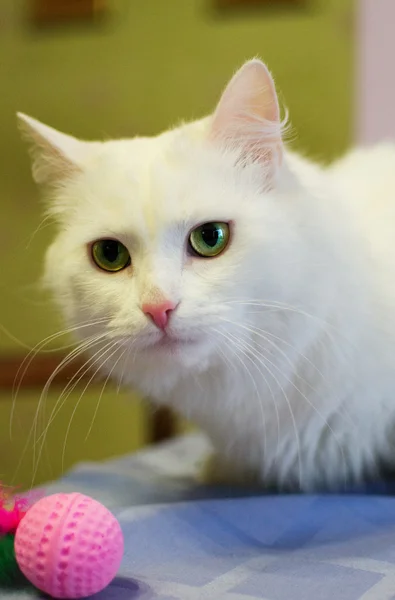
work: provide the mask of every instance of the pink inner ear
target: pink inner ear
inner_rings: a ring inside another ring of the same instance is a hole
[[[88,144],[80,141],[73,137],[62,133],[22,113],[18,113],[19,126],[23,135],[30,144],[32,150],[33,162],[32,160],[33,176],[37,183],[49,183],[59,181],[70,174],[80,171],[88,150]]]
[[[235,75],[226,88],[214,113],[211,127],[210,138],[232,146],[239,146],[243,149],[243,153],[249,155],[255,160],[279,164],[281,160],[282,149],[280,111],[276,92],[273,80],[266,66],[260,60],[253,60],[246,63]]]

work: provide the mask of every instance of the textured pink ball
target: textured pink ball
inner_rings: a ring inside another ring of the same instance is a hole
[[[122,559],[124,546],[122,531],[116,518],[101,504],[93,499],[78,493],[57,494],[43,498],[30,508],[20,523],[15,536],[15,553],[20,569],[30,582],[40,590],[55,598],[64,599],[84,598],[100,591],[106,587],[116,575]]]

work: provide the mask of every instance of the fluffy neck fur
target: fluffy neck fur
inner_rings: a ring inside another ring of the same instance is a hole
[[[68,137],[23,116],[24,127],[35,141],[35,172],[41,182],[50,184],[53,196],[48,209],[58,222],[59,232],[47,255],[46,279],[67,319],[92,356],[93,364],[125,385],[136,387],[160,404],[169,404],[206,430],[219,454],[237,470],[254,472],[261,481],[305,489],[348,484],[376,471],[380,460],[390,460],[393,375],[392,277],[386,250],[393,233],[379,228],[372,233],[360,203],[366,209],[374,189],[373,178],[361,182],[358,155],[326,170],[286,150],[281,143],[278,107],[270,76],[262,63],[251,61],[232,79],[212,117],[171,130],[156,138],[87,143]],[[198,259],[186,253],[186,241],[192,228],[215,220],[231,224],[231,241],[224,253],[213,259]],[[86,247],[99,238],[117,238],[130,250],[132,266],[118,274],[102,273],[91,264]],[[162,344],[162,335],[140,310],[144,302],[160,297],[171,298],[177,305],[166,334],[178,341],[173,345]],[[376,153],[372,159],[382,166],[384,160]]]

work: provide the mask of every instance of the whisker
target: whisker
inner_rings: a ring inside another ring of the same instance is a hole
[[[64,466],[67,443],[73,420],[77,410],[87,389],[94,378],[97,374],[119,349],[120,347],[118,341],[115,341],[109,351],[115,346],[115,350],[102,362],[93,374],[86,385],[82,391],[80,396],[76,403],[74,408],[67,428],[63,448],[61,465],[62,463],[62,473],[64,470]]]
[[[269,335],[283,343],[292,349],[310,366],[314,369],[317,374],[319,374],[323,381],[328,387],[328,389],[333,389],[332,385],[322,372],[308,357],[288,342],[260,328],[248,326],[237,322],[226,319],[220,317],[220,319],[224,321],[248,331],[261,338],[277,350],[277,352],[282,356],[293,371],[293,375],[299,379],[303,383],[313,392],[318,395],[321,393],[312,384],[300,375],[287,354],[272,340],[267,336]],[[351,427],[355,427],[354,423],[347,413],[341,410],[342,406],[338,403],[339,409],[338,415],[343,413],[346,418],[349,417],[348,421]],[[261,350],[268,351],[265,347],[261,346]]]
[[[99,398],[96,405],[95,409],[90,426],[86,435],[84,442],[87,441],[91,433],[99,408],[106,387],[111,377],[111,376],[120,360],[126,355],[127,349],[130,353],[130,344],[129,348],[125,348],[112,367],[103,384]],[[118,388],[119,392],[119,386]]]
[[[26,441],[11,484],[13,484],[28,449],[31,438],[33,434],[35,435],[38,420],[41,408],[43,395],[48,388],[48,381],[40,396],[37,406],[36,412]],[[90,344],[96,343],[98,336],[92,339],[84,340],[77,348],[67,355],[60,365],[55,369],[55,374],[51,375],[49,384],[51,383],[53,378],[65,364],[66,359],[73,354],[72,358],[76,358],[78,356],[78,352],[82,353],[84,351],[88,348]],[[33,454],[33,465],[34,463],[34,452]]]
[[[33,232],[28,240],[26,247],[26,250],[28,250],[30,246],[38,232],[39,232],[43,229],[51,225],[52,217],[51,215],[46,215],[42,220],[40,223]]]
[[[283,356],[289,360],[289,357],[279,348],[280,347],[268,338],[273,338],[288,347],[295,352],[328,384],[330,383],[320,369],[303,353],[293,345],[287,341],[272,333],[266,330],[252,326],[252,328],[256,334],[257,335],[262,336],[263,339],[275,347]]]
[[[52,410],[47,424],[44,430],[36,440],[35,438],[34,449],[41,442],[37,461],[39,462],[43,449],[48,431],[51,425],[65,404],[67,400],[78,384],[85,375],[96,362],[102,358],[102,353],[106,354],[113,346],[117,342],[109,341],[104,346],[100,346],[99,350],[94,353],[92,357],[87,358],[83,365],[78,370],[78,371],[68,383],[57,400]],[[83,371],[76,381],[72,382],[83,369]],[[96,344],[102,341],[102,337],[94,343]],[[93,378],[93,376],[89,381],[86,387],[90,384]],[[84,353],[88,348],[84,348]],[[38,465],[37,463],[36,472],[37,472]],[[89,348],[94,345],[92,343]]]
[[[121,376],[119,379],[117,386],[117,396],[118,396],[120,392],[120,388],[121,388],[123,384],[123,380],[125,373],[126,364],[128,364],[130,359],[131,350],[134,344],[133,345],[133,341],[129,346],[128,351],[126,351],[122,354],[126,357],[125,358],[123,365]]]
[[[26,356],[20,365],[15,376],[14,382],[11,395],[12,397],[12,401],[10,415],[9,435],[11,440],[13,439],[12,426],[16,402],[22,382],[26,373],[35,357],[43,348],[46,345],[52,341],[64,335],[67,335],[84,328],[94,326],[108,322],[107,318],[85,323],[52,334],[35,345]],[[69,345],[68,347],[75,346],[75,343]]]
[[[100,357],[96,358],[99,355],[106,352],[113,344],[113,340],[110,340],[99,348],[92,356],[88,357],[73,375],[62,391],[56,402],[55,406],[53,408],[46,427],[47,428],[51,425],[63,407],[68,398],[92,367],[92,364],[95,364]],[[36,441],[37,444],[45,433],[44,431]],[[101,337],[98,342],[102,341]]]
[[[262,301],[261,299],[255,300],[248,299],[250,300],[231,299],[224,302],[226,304],[240,304],[246,306],[251,306],[263,308],[276,309],[288,312],[296,313],[307,318],[318,322],[325,326],[327,335],[331,335],[327,331],[328,327],[332,329],[346,342],[351,345],[351,343],[349,339],[345,337],[343,332],[333,324],[315,314],[309,313],[303,309],[280,301],[271,300],[267,301]]]
[[[235,336],[229,332],[235,343],[242,344],[246,350],[248,356],[248,352],[252,353],[253,357],[258,361],[267,372],[271,376],[281,392],[288,408],[290,414],[295,436],[297,447],[297,455],[299,475],[300,482],[302,479],[302,471],[301,452],[299,435],[291,403],[283,386],[277,377],[267,365],[265,361],[265,357],[261,357],[255,350],[253,346],[244,340],[240,340]],[[272,399],[277,421],[277,453],[279,449],[280,433],[280,420],[276,400],[273,391],[271,391]],[[266,377],[264,377],[264,381],[268,384]]]
[[[346,465],[346,461],[343,448],[334,430],[327,419],[297,385],[287,376],[282,372],[276,364],[266,357],[262,356],[263,360],[267,361],[273,368],[277,370],[282,377],[291,385],[313,410],[321,420],[323,424],[331,434],[337,445],[339,449],[344,465]],[[249,344],[254,351],[256,350]],[[294,417],[292,417],[294,422]]]
[[[235,365],[234,364],[222,349],[220,345],[217,344],[215,347],[216,351],[221,355],[224,360],[224,361],[234,372],[237,376],[237,370]],[[219,333],[219,332],[216,328],[212,328],[213,332],[215,333]]]
[[[243,361],[237,353],[234,354],[239,360],[243,367],[249,375],[252,382],[255,390],[258,403],[261,413],[262,424],[263,428],[264,444],[264,453],[266,450],[266,430],[265,417],[263,407],[259,401],[260,399],[260,394],[254,377],[247,365]],[[228,337],[228,333],[225,333],[219,329],[216,329],[216,332],[221,335],[229,342],[231,342],[230,347],[232,347],[232,340]],[[243,348],[238,345],[239,351],[249,360],[251,360],[247,353],[245,352]]]
[[[249,326],[230,320],[219,317],[219,319],[243,329],[261,338],[277,351],[284,359],[289,366],[294,370],[295,365],[294,364],[286,353],[272,340],[267,336],[269,335],[282,342],[293,350],[302,358],[325,380],[323,373],[301,352],[296,348],[281,338],[254,326]],[[295,371],[294,374],[299,379],[308,387],[313,391],[318,393],[316,389],[312,386],[310,382],[305,379]],[[264,350],[268,350],[266,348],[262,347]]]
[[[31,348],[21,340],[18,338],[7,329],[4,325],[0,323],[0,329],[8,338],[19,346],[27,350],[30,350]]]

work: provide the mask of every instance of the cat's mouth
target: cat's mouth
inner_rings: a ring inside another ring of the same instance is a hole
[[[193,345],[197,341],[190,339],[181,338],[167,334],[164,334],[162,337],[152,343],[149,347],[151,349],[162,349],[170,351],[176,351],[187,347]]]

